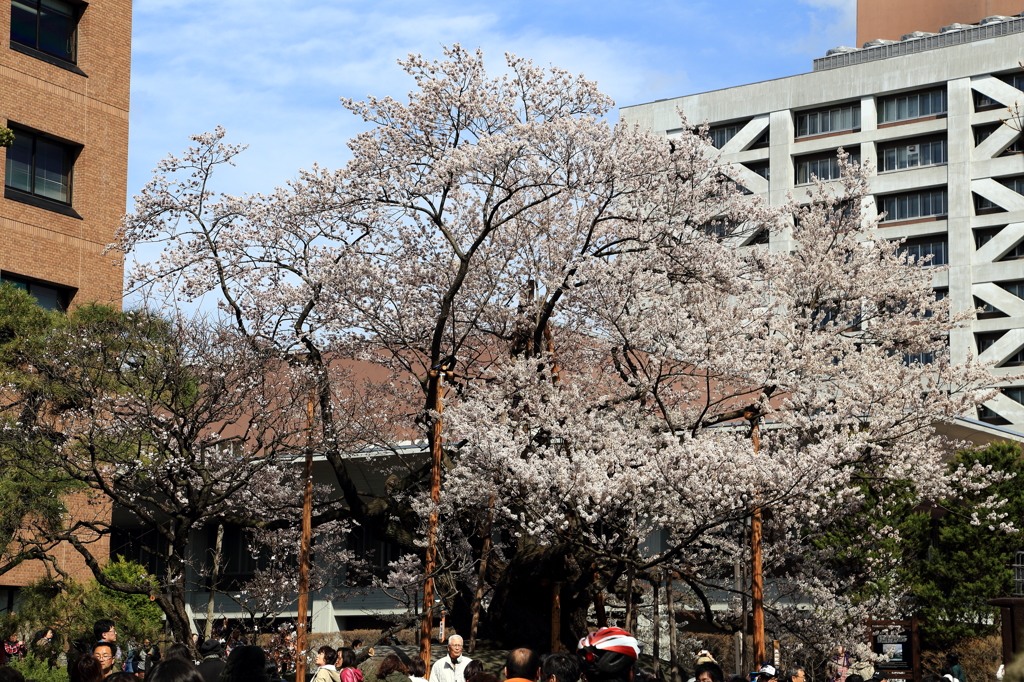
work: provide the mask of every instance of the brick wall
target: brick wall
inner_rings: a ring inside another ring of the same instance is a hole
[[[10,40],[11,4],[0,4],[0,123],[25,127],[81,147],[72,170],[72,207],[80,218],[0,197],[0,272],[75,289],[72,306],[94,301],[120,305],[123,271],[116,254],[104,255],[103,250],[112,240],[126,207],[132,0],[92,0],[83,10],[78,26],[77,67],[84,75],[13,49]],[[110,519],[110,504],[82,494],[69,499],[69,513],[76,518]],[[60,546],[53,553],[62,567],[81,580],[92,576],[77,552],[70,546]],[[40,562],[28,562],[0,577],[0,585],[21,586],[43,575]],[[108,536],[94,543],[93,555],[106,558],[109,552]],[[6,166],[6,150],[0,147],[0,169]]]
[[[86,74],[81,75],[10,48],[10,4],[0,5],[0,122],[23,126],[82,147],[73,167],[71,205],[81,219],[0,197],[0,271],[78,289],[71,305],[94,301],[119,304],[123,275],[115,254],[103,255],[104,248],[112,240],[126,206],[129,89],[131,49],[131,0],[94,0],[84,11],[79,22],[77,67]],[[0,163],[6,164],[6,152],[0,147]]]
[[[67,504],[69,516],[74,519],[109,522],[111,514],[111,506],[108,499],[86,493],[79,493],[68,497]],[[69,544],[63,543],[50,552],[62,570],[66,571],[75,579],[81,581],[92,579],[92,574],[81,555]],[[21,587],[45,575],[47,571],[40,561],[27,561],[0,577],[0,585],[7,587]],[[105,563],[109,553],[109,535],[97,536],[90,532],[82,532],[79,536],[83,543],[87,543],[94,557]]]

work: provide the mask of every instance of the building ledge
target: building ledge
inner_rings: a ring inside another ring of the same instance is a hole
[[[10,44],[11,49],[18,52],[45,62],[81,76],[88,78],[88,75],[79,67],[75,64],[58,58],[36,49],[16,42],[11,39]]]
[[[82,216],[71,206],[57,201],[19,191],[5,186],[4,197],[5,199],[23,203],[35,207],[54,212],[81,220]]]

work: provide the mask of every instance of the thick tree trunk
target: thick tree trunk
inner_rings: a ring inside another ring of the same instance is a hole
[[[563,547],[541,547],[525,539],[511,560],[501,573],[494,587],[491,603],[484,620],[492,637],[506,647],[526,646],[537,651],[547,651],[551,644],[551,582],[563,582],[559,592],[560,610],[560,639],[563,647],[572,651],[586,629],[586,618],[592,597],[590,576],[577,568],[590,562],[579,562]]]

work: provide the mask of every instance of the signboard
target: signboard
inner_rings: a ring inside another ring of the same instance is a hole
[[[869,643],[876,654],[884,655],[889,659],[875,663],[876,670],[884,671],[889,679],[913,680],[920,682],[921,674],[917,617],[910,620],[897,621],[887,620],[868,620]]]

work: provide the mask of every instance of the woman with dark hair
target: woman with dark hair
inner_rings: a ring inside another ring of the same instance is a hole
[[[315,662],[320,667],[311,682],[340,682],[340,675],[335,665],[337,658],[337,651],[331,647],[326,645],[319,648]]]
[[[266,670],[266,655],[259,646],[240,645],[235,647],[227,659],[225,667],[220,678],[221,682],[269,682],[269,677]]]
[[[468,681],[473,676],[477,674],[486,672],[484,667],[481,661],[473,659],[466,666],[464,670],[464,679]]]
[[[174,658],[187,661],[192,663],[192,655],[188,647],[181,643],[176,643],[168,647],[163,656],[164,659],[170,659]]]
[[[397,655],[392,653],[387,655],[381,663],[376,673],[377,680],[385,682],[409,682],[408,671],[406,666]]]
[[[165,658],[152,667],[151,671],[147,673],[145,679],[149,682],[204,682],[195,665],[190,661],[179,658]]]
[[[342,668],[340,672],[340,678],[341,682],[363,682],[363,672],[357,667],[357,658],[355,650],[347,647],[343,647],[337,651],[341,658]]]
[[[91,655],[82,655],[74,663],[69,666],[69,676],[70,682],[100,682],[104,681],[102,666],[98,660]]]
[[[411,682],[428,682],[425,678],[426,670],[426,666],[422,659],[417,656],[413,656],[407,665],[407,671]]]

